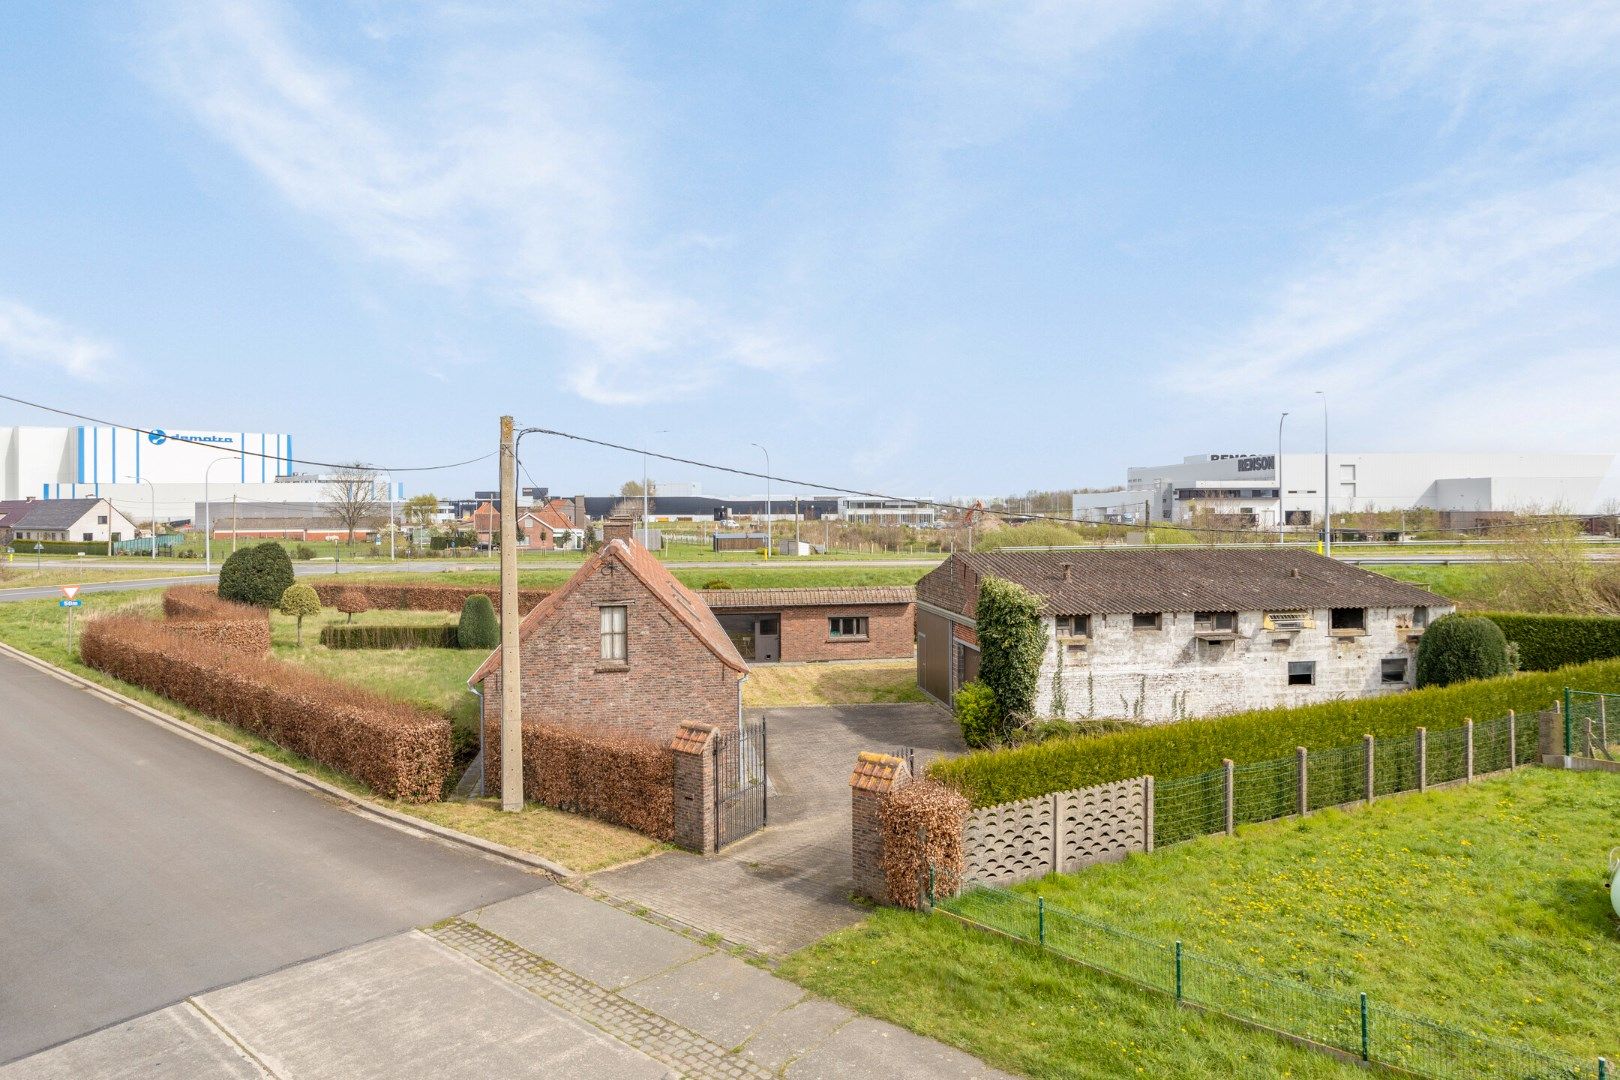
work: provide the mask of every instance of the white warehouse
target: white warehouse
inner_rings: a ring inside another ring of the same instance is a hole
[[[1320,525],[1326,487],[1333,513],[1419,509],[1450,511],[1510,511],[1533,510],[1589,513],[1614,460],[1614,454],[1331,453],[1325,464],[1321,453],[1287,453],[1281,456],[1281,499],[1276,454],[1193,454],[1177,464],[1128,468],[1125,486],[1111,490],[1073,495],[1073,516],[1082,520],[1185,523],[1203,512],[1261,527],[1277,527],[1280,510],[1290,526]]]

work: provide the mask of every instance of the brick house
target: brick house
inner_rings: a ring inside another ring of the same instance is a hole
[[[28,499],[0,501],[0,545],[30,545],[36,542],[109,543],[135,537],[140,530],[106,498],[62,499]]]
[[[628,534],[629,525],[608,525],[609,540],[568,581],[529,612],[520,625],[523,719],[587,730],[651,738],[667,745],[681,722],[736,726],[741,716],[741,686],[749,668],[710,609]],[[477,669],[470,682],[484,686],[485,747],[498,743],[502,693],[499,648]]]
[[[573,525],[571,518],[572,507],[568,500],[553,499],[544,504],[519,509],[517,523],[519,533],[518,550],[523,551],[576,550],[582,547],[584,530]],[[486,500],[474,510],[472,517],[473,529],[481,546],[489,546],[499,539],[499,512],[492,502]]]
[[[914,589],[908,586],[703,590],[699,595],[714,612],[742,656],[751,663],[911,658],[915,650]]]
[[[978,644],[974,617],[981,578],[992,576],[1019,583],[1040,597],[1047,644],[1038,679],[1036,711],[1041,716],[1166,720],[1382,694],[1411,688],[1417,642],[1429,621],[1455,610],[1451,601],[1424,589],[1297,548],[1183,548],[957,553],[917,583],[918,687],[947,703],[958,687],[978,676]]]

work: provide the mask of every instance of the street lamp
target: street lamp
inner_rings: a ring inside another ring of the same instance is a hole
[[[765,549],[767,562],[771,554],[772,532],[773,519],[772,514],[770,478],[771,468],[769,451],[762,445],[757,443],[751,443],[751,445],[762,450],[766,460],[767,502],[767,537]]]
[[[390,561],[395,560],[395,537],[396,533],[394,517],[394,485],[391,472],[386,474],[388,478],[387,490],[388,494],[388,527],[390,542]]]
[[[1329,448],[1329,425],[1327,400],[1324,390],[1314,392],[1322,398],[1323,414],[1323,429],[1324,487],[1323,491],[1324,507],[1324,554],[1331,557],[1332,553]]]
[[[150,518],[152,550],[152,559],[157,560],[157,532],[156,491],[155,484],[149,479],[137,477],[132,477],[134,482],[147,484],[151,488],[152,496],[151,519]]]
[[[643,460],[643,499],[642,540],[643,546],[650,546],[649,501],[648,451],[644,443],[652,441],[650,434],[644,441]],[[669,429],[661,429],[651,434],[667,434]]]
[[[1274,474],[1278,490],[1277,494],[1278,502],[1278,537],[1280,543],[1285,537],[1286,512],[1284,501],[1283,472],[1283,425],[1289,413],[1284,411],[1279,418],[1277,452],[1275,462]]]
[[[209,486],[212,468],[222,462],[233,462],[239,460],[237,456],[215,458],[205,469],[205,570],[210,572],[212,568],[211,559],[211,503],[209,491]]]

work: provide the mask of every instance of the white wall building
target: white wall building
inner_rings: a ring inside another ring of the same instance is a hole
[[[1596,495],[1613,462],[1614,454],[1332,453],[1325,462],[1321,453],[1286,453],[1281,457],[1281,503],[1276,454],[1192,454],[1178,464],[1129,468],[1125,487],[1109,492],[1078,494],[1073,497],[1074,517],[1084,520],[1164,521],[1184,524],[1202,511],[1243,520],[1260,527],[1277,527],[1280,504],[1290,526],[1320,526],[1325,491],[1333,513],[1398,510],[1593,512]]]
[[[918,685],[943,702],[979,672],[975,613],[979,582],[986,575],[1014,581],[1040,596],[1048,638],[1037,684],[1036,715],[1073,719],[1112,718],[1159,722],[1261,708],[1373,696],[1412,687],[1417,643],[1429,621],[1455,610],[1449,600],[1414,586],[1295,548],[1277,547],[1225,548],[1181,547],[957,554],[917,583]]]
[[[159,520],[190,519],[195,505],[207,498],[216,504],[234,498],[243,502],[319,502],[327,485],[294,476],[293,437],[287,434],[156,429],[145,432],[106,426],[53,427],[0,427],[0,500],[106,498],[131,517],[143,523],[152,517],[154,496]],[[396,483],[396,501],[404,500],[404,486]]]

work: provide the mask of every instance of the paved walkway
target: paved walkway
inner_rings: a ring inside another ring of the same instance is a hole
[[[496,1076],[787,1078],[793,1080],[881,1075],[899,1080],[1006,1076],[953,1049],[807,995],[797,987],[731,956],[554,885],[482,908],[418,931],[400,934],[207,993],[0,1068],[0,1080],[104,1080],[116,1077],[219,1077],[339,1080],[417,1076],[480,1078]]]
[[[886,704],[833,707],[750,710],[750,717],[766,716],[769,726],[769,827],[707,858],[672,851],[628,867],[593,875],[588,884],[604,892],[769,955],[783,955],[863,918],[867,912],[850,902],[849,776],[859,751],[916,747],[919,770],[935,757],[964,751],[958,729],[948,713],[932,704]]]

